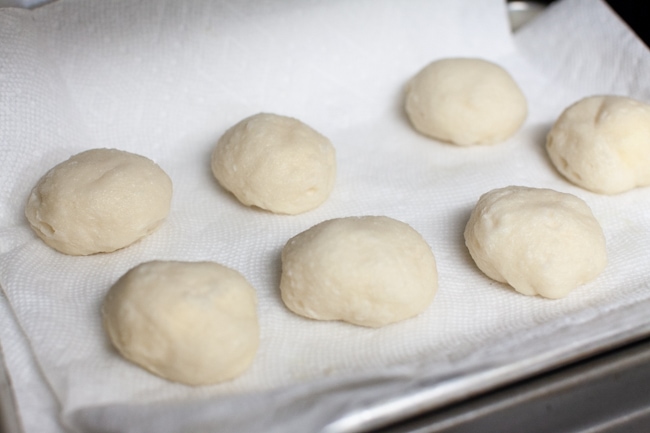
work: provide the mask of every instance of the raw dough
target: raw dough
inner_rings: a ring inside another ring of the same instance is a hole
[[[25,213],[32,228],[45,243],[58,251],[72,255],[86,255],[104,252],[111,252],[129,245],[151,233],[158,228],[169,213],[172,193],[172,184],[170,179],[160,167],[146,157],[114,149],[94,149],[80,153],[57,165],[44,175],[33,189],[27,203]]]
[[[334,186],[336,174],[335,150],[328,139],[297,119],[273,114],[261,113],[245,119],[228,130],[218,142],[212,156],[212,171],[219,183],[226,189],[234,194],[240,202],[248,206],[256,206],[275,213],[288,214],[299,214],[315,208],[324,202],[330,194]]]
[[[256,310],[256,293],[242,275],[231,269],[213,262],[174,262],[155,261],[142,264],[132,269],[116,282],[107,294],[102,308],[103,322],[113,344],[125,358],[166,379],[194,386],[212,384],[234,378],[239,375],[251,365],[259,345],[259,329]]]
[[[341,320],[362,326],[378,327],[412,317],[424,311],[432,301],[438,287],[436,263],[432,251],[421,235],[408,225],[387,217],[374,216],[333,219],[323,222],[289,240],[282,252],[282,272],[280,288],[283,301],[290,310],[305,317],[321,320]]]
[[[581,100],[566,109],[557,120],[547,137],[547,152],[558,171],[572,182],[595,193],[612,194],[623,192],[637,187],[650,185],[650,105],[625,97],[615,96],[593,96]]]
[[[527,115],[527,103],[523,94],[511,76],[501,67],[485,60],[468,58],[449,58],[433,62],[420,71],[407,85],[405,109],[415,129],[424,134],[440,140],[462,145],[488,144],[500,142],[512,136],[522,125]]]
[[[491,279],[509,284],[517,291],[526,295],[539,295],[549,298],[561,298],[577,287],[593,279],[603,271],[607,262],[605,240],[602,229],[585,202],[575,196],[547,189],[539,189],[516,186],[493,190],[483,195],[474,208],[464,233],[467,247],[478,267]]]

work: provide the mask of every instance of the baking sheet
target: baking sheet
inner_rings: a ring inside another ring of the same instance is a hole
[[[642,189],[614,197],[597,196],[570,185],[554,171],[543,150],[544,135],[561,110],[579,97],[597,93],[623,93],[649,102],[650,91],[641,78],[649,63],[646,49],[601,2],[564,0],[512,40],[502,1],[208,2],[84,2],[63,0],[34,11],[0,10],[0,108],[3,145],[2,207],[0,281],[16,322],[0,333],[7,363],[10,374],[22,382],[15,392],[26,431],[55,431],[63,426],[72,431],[178,431],[315,431],[329,425],[330,431],[348,431],[444,402],[647,333],[648,254],[650,190]],[[223,385],[193,389],[161,380],[122,360],[109,346],[99,323],[98,307],[107,289],[128,267],[150,259],[216,260],[241,271],[259,291],[263,344],[253,367],[243,377]],[[289,237],[326,218],[381,213],[410,223],[430,242],[440,270],[440,291],[432,306],[418,318],[375,331],[338,323],[319,323],[296,317],[283,308],[277,292],[280,248]],[[602,277],[559,302],[523,297],[480,274],[463,246],[462,229],[479,194],[509,184],[547,187],[576,194],[587,201],[605,229],[611,262]],[[165,226],[146,240],[117,253],[83,258],[63,256],[45,247],[30,231],[22,214],[22,204],[34,182],[52,165],[81,150],[93,147],[116,147],[153,157],[171,176],[175,187],[173,210]],[[207,157],[222,131],[241,118],[261,110],[296,116],[329,137],[337,149],[340,176],[332,197],[319,209],[297,217],[278,216],[241,206],[212,181]],[[521,85],[531,105],[528,121],[514,138],[496,146],[461,149],[415,134],[402,113],[401,94],[405,81],[431,60],[447,56],[478,56],[503,64]],[[48,414],[60,419],[36,428],[34,395]]]

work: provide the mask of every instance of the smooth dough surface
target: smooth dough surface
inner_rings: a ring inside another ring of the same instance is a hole
[[[561,298],[577,287],[596,278],[604,269],[607,263],[605,239],[600,225],[585,202],[577,197],[552,190],[512,186],[493,190],[481,196],[472,213],[464,233],[466,244],[477,266],[489,277],[497,281],[507,283],[523,295],[539,295],[549,298]]]
[[[328,139],[307,125],[294,118],[266,113],[260,113],[243,120],[228,130],[219,140],[213,152],[211,165],[214,176],[223,187],[235,195],[239,201],[248,206],[254,206],[281,214],[298,214],[316,208],[328,198],[334,186],[336,175],[336,164],[334,147]]]
[[[593,96],[581,100],[567,108],[559,117],[547,137],[546,147],[549,157],[559,172],[572,182],[593,192],[604,194],[614,194],[626,191],[637,187],[650,185],[650,105],[629,98],[617,96]]]
[[[194,386],[212,384],[231,379],[245,371],[252,363],[259,345],[259,328],[256,310],[257,299],[255,291],[239,272],[212,262],[174,262],[154,261],[142,264],[132,269],[116,282],[107,294],[102,307],[103,323],[113,344],[124,357],[155,374],[172,381]]]
[[[290,239],[282,251],[281,295],[286,306],[295,313],[309,318],[321,320],[339,320],[370,327],[378,327],[412,317],[424,311],[431,303],[438,287],[436,262],[430,247],[418,232],[405,223],[387,217],[377,216],[366,216],[334,219],[320,223]]]
[[[25,211],[26,216],[32,228],[45,243],[58,251],[72,255],[86,255],[104,252],[111,252],[127,246],[149,234],[159,227],[169,213],[172,194],[172,184],[170,179],[160,167],[146,157],[114,149],[93,149],[78,154],[52,168],[39,181],[30,194]]]
[[[511,136],[521,127],[527,116],[527,103],[524,95],[512,77],[500,66],[482,59],[466,58],[448,58],[432,62],[418,73],[407,85],[405,106],[406,112],[415,129],[428,136],[462,146],[495,143],[503,141]]]

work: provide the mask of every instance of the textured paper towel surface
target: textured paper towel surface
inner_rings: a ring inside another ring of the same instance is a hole
[[[63,0],[32,11],[0,10],[0,130],[3,168],[0,192],[0,283],[22,333],[14,325],[1,333],[3,349],[26,337],[41,375],[55,398],[63,424],[73,431],[107,431],[144,422],[147,431],[174,431],[190,425],[198,431],[310,431],[324,426],[343,411],[408,391],[417,380],[453,374],[459,365],[481,365],[540,351],[567,338],[574,326],[607,323],[610,328],[635,325],[616,320],[626,305],[647,302],[649,290],[650,189],[642,189],[612,197],[598,196],[571,185],[554,171],[543,149],[544,136],[560,111],[577,98],[595,93],[618,93],[650,102],[650,89],[638,73],[650,67],[647,51],[601,2],[564,0],[512,40],[502,0],[396,1],[139,1],[76,2]],[[253,367],[234,382],[196,389],[166,382],[121,359],[111,347],[100,325],[99,306],[110,285],[129,268],[151,259],[214,260],[241,271],[258,291],[262,341]],[[430,244],[438,262],[441,289],[430,308],[418,318],[377,330],[305,320],[284,309],[279,296],[280,250],[288,238],[327,218],[366,214],[387,215],[411,224]],[[559,301],[524,297],[478,272],[465,248],[462,233],[471,209],[482,192],[512,184],[546,187],[572,193],[586,200],[603,226],[608,243],[609,267],[598,279]],[[114,147],[149,156],[165,169],[175,183],[171,215],[161,229],[143,241],[116,253],[87,257],[67,257],[48,248],[31,232],[22,214],[26,197],[40,176],[57,163],[82,150],[97,147]],[[210,174],[209,155],[218,137],[240,118],[263,111],[298,117],[331,139],[337,150],[339,176],[331,198],[317,210],[298,216],[282,216],[244,207],[217,185]],[[401,111],[403,83],[431,60],[451,56],[475,56],[495,61],[509,70],[528,96],[530,115],[521,131],[512,139],[491,147],[457,148],[416,134]],[[136,403],[168,403],[162,413],[132,406]],[[19,359],[6,354],[9,371],[24,368]]]

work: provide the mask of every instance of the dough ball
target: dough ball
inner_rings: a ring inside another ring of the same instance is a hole
[[[282,252],[282,272],[280,288],[283,301],[290,310],[305,317],[321,320],[339,320],[370,327],[378,327],[412,317],[424,311],[432,301],[438,287],[436,263],[432,251],[420,234],[406,224],[387,217],[374,216],[335,219],[323,222],[289,240]]]
[[[107,294],[102,307],[103,323],[113,344],[125,358],[157,375],[172,381],[194,386],[212,384],[231,379],[239,375],[251,365],[259,344],[259,329],[256,310],[256,293],[242,275],[233,270],[216,263],[206,262],[176,262],[152,261],[133,268],[117,281]]]
[[[522,125],[527,115],[527,103],[523,94],[511,76],[501,67],[485,60],[466,58],[451,58],[434,61],[419,72],[407,85],[405,109],[415,129],[424,134],[440,140],[463,146],[481,144],[490,144],[500,142],[512,136]]]
[[[60,252],[72,255],[86,255],[104,252],[111,252],[129,245],[151,233],[158,228],[169,213],[172,193],[172,183],[166,173],[152,161],[142,156],[114,149],[94,149],[80,153],[57,165],[44,175],[33,189],[27,203],[25,213],[32,228],[45,243]]]
[[[315,208],[326,200],[334,187],[336,172],[335,150],[328,139],[297,119],[273,114],[261,113],[245,119],[231,128],[220,138],[212,155],[212,171],[217,180],[224,188],[234,194],[240,202],[248,206],[256,206],[279,214],[299,214]]]
[[[604,269],[607,263],[605,240],[602,229],[585,202],[575,196],[546,189],[539,189],[515,186],[492,190],[482,196],[476,205],[467,224],[464,234],[467,247],[478,267],[491,279],[509,284],[517,291],[525,295],[539,295],[549,298],[561,298],[577,287],[596,278]]]
[[[636,187],[650,185],[650,105],[625,97],[613,96],[593,96],[581,100],[567,108],[557,120],[547,137],[546,147],[549,157],[559,172],[572,182],[593,192],[604,194],[614,194],[626,191]]]

